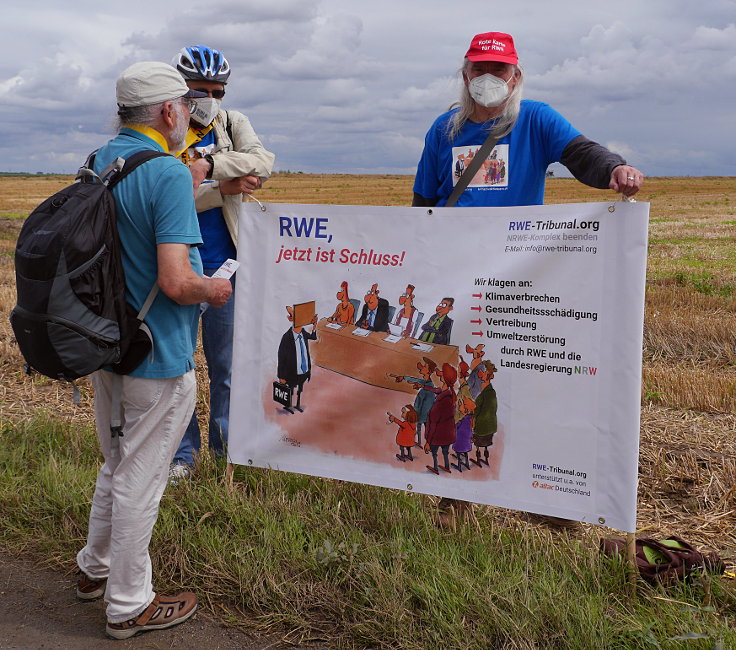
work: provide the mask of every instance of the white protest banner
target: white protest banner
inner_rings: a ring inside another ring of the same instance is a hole
[[[631,532],[635,530],[643,315],[649,204],[621,202],[501,208],[421,208],[274,204],[241,206],[229,449],[231,462],[409,490],[596,523]]]

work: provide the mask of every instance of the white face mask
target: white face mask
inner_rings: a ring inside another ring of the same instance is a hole
[[[510,92],[506,81],[489,73],[487,73],[474,78],[469,82],[468,89],[471,96],[478,104],[487,108],[498,106],[504,102]]]
[[[212,123],[220,109],[220,100],[209,97],[195,99],[197,109],[191,113],[191,120],[202,126],[208,126]]]

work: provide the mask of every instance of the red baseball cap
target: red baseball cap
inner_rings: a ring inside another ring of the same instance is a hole
[[[497,32],[490,32],[475,35],[472,40],[470,47],[465,56],[471,61],[495,61],[517,65],[519,60],[514,45],[513,38],[509,34]]]

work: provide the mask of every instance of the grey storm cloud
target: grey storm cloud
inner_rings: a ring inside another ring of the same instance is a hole
[[[368,4],[354,0],[212,0],[204,10],[133,0],[121,5],[39,2],[4,9],[6,56],[0,62],[0,113],[7,128],[1,145],[3,171],[71,172],[113,133],[115,117],[114,86],[117,75],[130,63],[145,60],[170,61],[182,46],[202,43],[223,50],[234,69],[223,105],[247,113],[266,146],[277,154],[276,168],[309,172],[414,173],[429,124],[456,98],[460,81],[456,74],[473,33],[496,30],[513,33],[526,73],[526,97],[549,102],[587,136],[613,148],[649,175],[736,175],[736,160],[730,148],[735,136],[731,115],[736,94],[736,1],[714,0],[702,6],[668,0],[603,2],[531,2],[506,7],[502,19],[493,16],[486,1],[468,0],[461,13],[443,2],[376,0]]]

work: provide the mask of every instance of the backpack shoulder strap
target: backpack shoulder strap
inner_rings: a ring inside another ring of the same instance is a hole
[[[96,154],[98,150],[96,149],[90,153],[84,163],[78,170],[75,178],[75,182],[85,183],[100,182],[101,178],[93,171],[93,166]]]
[[[226,110],[226,131],[228,135],[232,149],[235,149],[235,146],[233,138],[233,134],[232,125],[230,119],[229,111]]]
[[[96,149],[90,153],[85,161],[81,167],[90,170],[93,168],[94,161],[96,156],[98,149]]]
[[[147,149],[136,153],[126,159],[121,169],[111,177],[107,184],[108,189],[111,189],[125,177],[138,167],[146,162],[155,158],[171,155],[160,151]]]

